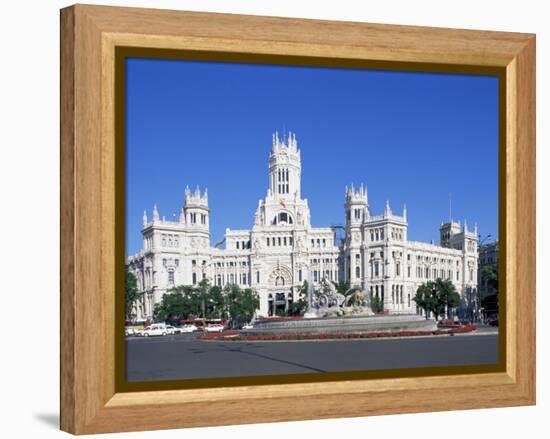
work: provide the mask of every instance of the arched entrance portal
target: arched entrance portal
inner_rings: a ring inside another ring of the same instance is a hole
[[[274,307],[274,315],[285,315],[287,308],[286,304],[287,306],[286,296],[284,292],[276,292],[275,294]]]
[[[291,287],[292,285],[292,278],[290,270],[286,266],[278,265],[271,273],[269,280],[271,291],[268,296],[268,315],[273,316],[281,316],[286,315],[290,304],[292,303],[293,296]]]

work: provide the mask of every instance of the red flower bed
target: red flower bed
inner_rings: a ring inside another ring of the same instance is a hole
[[[258,320],[273,321],[279,321],[292,320],[303,319],[303,316],[275,316],[269,317],[263,316],[258,318],[260,319]]]
[[[474,324],[469,324],[451,329],[447,332],[452,333],[464,333],[473,331],[477,329],[476,325]]]
[[[214,332],[210,333],[206,332],[201,334],[196,337],[197,338],[205,340],[213,340],[224,339],[225,336],[229,339],[238,335],[240,331],[238,330],[225,330],[227,331],[219,332]]]
[[[391,337],[421,336],[436,335],[447,335],[457,333],[464,333],[474,331],[477,327],[472,324],[464,326],[445,330],[439,329],[432,331],[420,331],[408,330],[392,332],[352,332],[305,334],[295,333],[291,334],[269,335],[238,335],[238,331],[227,331],[223,333],[218,333],[204,334],[198,338],[209,340],[238,341],[268,341],[313,340],[344,339],[361,339]]]

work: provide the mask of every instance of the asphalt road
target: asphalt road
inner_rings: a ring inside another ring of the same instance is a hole
[[[361,370],[480,364],[495,364],[498,360],[498,336],[493,330],[480,328],[476,334],[393,339],[346,340],[324,341],[236,342],[203,341],[195,339],[191,333],[171,336],[126,339],[127,381],[148,381],[240,376],[249,376]]]

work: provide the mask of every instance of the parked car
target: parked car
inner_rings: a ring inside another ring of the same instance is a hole
[[[192,333],[198,330],[197,326],[193,324],[187,324],[179,327],[180,333]]]
[[[176,327],[170,325],[166,325],[166,330],[168,335],[173,335],[180,332],[178,327],[177,329]]]
[[[131,327],[126,327],[125,330],[125,336],[133,336],[137,335],[138,332],[139,331]]]
[[[489,325],[491,326],[498,327],[498,318],[494,319],[493,319],[489,321]]]
[[[220,324],[212,324],[206,326],[205,329],[206,332],[221,332],[224,330],[224,326]]]
[[[244,325],[243,324],[242,329],[251,329],[253,328],[253,324],[249,323]]]
[[[154,336],[164,336],[168,334],[167,326],[163,323],[158,323],[156,324],[152,324],[141,332],[141,336],[145,337]]]

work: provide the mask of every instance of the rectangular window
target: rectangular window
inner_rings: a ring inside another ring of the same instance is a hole
[[[197,278],[196,273],[193,273],[192,276],[192,284],[195,285],[196,285],[197,281]]]
[[[259,283],[260,283],[260,271],[256,271],[256,282]]]
[[[169,271],[168,274],[168,285],[172,286],[173,284],[174,286],[174,273],[173,271]]]
[[[411,266],[407,267],[407,275],[409,279],[411,276],[411,267],[409,267]]]
[[[301,268],[298,272],[299,283],[300,282],[302,282],[302,272]]]

